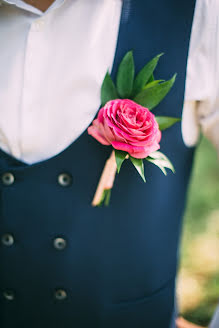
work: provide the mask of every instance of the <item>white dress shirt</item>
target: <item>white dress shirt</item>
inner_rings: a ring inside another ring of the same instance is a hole
[[[44,13],[20,0],[3,0],[0,9],[0,42],[1,46],[0,60],[0,146],[4,151],[29,164],[48,159],[62,151],[81,135],[96,115],[100,102],[100,90],[102,81],[107,70],[111,71],[113,63],[118,35],[122,4],[121,0],[57,0]],[[219,149],[219,108],[217,104],[219,93],[218,63],[219,53],[218,43],[219,29],[218,19],[219,15],[219,0],[197,0],[191,38],[187,73],[186,90],[182,124],[183,139],[187,146],[193,145],[197,142],[200,128]]]
[[[211,141],[216,148],[219,156],[219,0],[197,0],[193,23],[187,69],[187,73],[185,97],[185,102],[183,111],[182,130],[184,141],[187,146],[192,146],[196,144],[199,138],[200,131]]]
[[[58,0],[44,13],[19,0],[4,1],[0,9],[0,42],[1,46],[0,61],[0,148],[26,163],[33,163],[47,159],[59,153],[75,140],[84,131],[94,118],[100,105],[100,88],[107,70],[111,70],[115,54],[121,11],[121,0]]]

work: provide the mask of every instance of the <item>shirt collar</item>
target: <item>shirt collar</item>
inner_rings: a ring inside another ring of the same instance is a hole
[[[51,6],[44,12],[43,12],[40,10],[31,5],[28,4],[21,0],[0,0],[0,3],[6,3],[10,5],[13,5],[17,7],[33,13],[41,16],[46,14],[50,11],[59,7],[66,1],[64,0],[55,0]]]

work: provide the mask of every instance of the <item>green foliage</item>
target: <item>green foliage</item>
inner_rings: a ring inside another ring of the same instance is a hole
[[[219,164],[216,152],[212,145],[204,138],[203,138],[196,150],[194,165],[190,185],[188,196],[188,200],[185,215],[185,233],[187,236],[189,238],[198,233],[204,232],[206,228],[207,217],[210,212],[211,211],[219,209]]]
[[[167,174],[166,168],[170,169],[174,174],[175,172],[174,168],[173,166],[169,159],[162,153],[159,151],[157,151],[152,153],[145,159],[148,161],[159,167],[164,174],[164,175],[168,175]]]
[[[200,237],[209,239],[211,234],[214,239],[214,230],[211,232],[208,231],[209,218],[215,211],[219,211],[219,182],[219,164],[216,152],[212,145],[203,137],[196,151],[194,164],[190,186],[188,195],[188,199],[185,213],[183,234],[181,250],[181,263],[180,267],[190,273],[194,277],[196,273],[193,268],[193,261],[194,255],[191,249],[191,244],[194,239]],[[218,303],[219,287],[219,272],[216,272],[212,275],[204,276],[207,281],[204,286],[204,299],[194,308],[182,313],[183,317],[195,323],[203,326],[207,326]],[[197,279],[202,278],[202,268],[200,266]]]
[[[128,154],[126,154],[128,153],[120,150],[116,150],[115,148],[115,155],[117,167],[117,171],[119,174],[121,166],[125,159]]]
[[[117,75],[117,88],[118,92],[122,99],[123,98],[130,98],[132,93],[134,78],[135,71],[133,54],[130,50],[124,57],[119,67]]]
[[[159,59],[163,54],[160,54],[155,57],[143,67],[143,68],[138,74],[135,79],[133,89],[133,97],[135,96],[141,91],[152,76],[155,69],[158,63]]]
[[[111,189],[106,189],[105,192],[105,199],[104,204],[105,206],[109,206],[111,195]]]
[[[166,81],[164,80],[154,80],[146,84],[143,88],[143,90],[153,87],[160,83]]]
[[[150,78],[149,77],[148,84],[149,84],[154,81],[155,81],[154,73],[153,72]]]
[[[132,163],[142,178],[145,183],[146,181],[144,173],[144,166],[143,159],[138,159],[131,156],[130,155],[130,159]]]
[[[98,205],[100,208],[103,204],[105,206],[109,206],[111,195],[111,189],[105,189],[103,193],[99,204]]]
[[[197,308],[189,310],[186,311],[183,315],[186,319],[199,325],[207,327],[209,324],[211,320],[214,313],[215,309],[218,304],[219,286],[219,272],[218,274],[210,276],[208,281],[206,285],[205,286],[205,296],[204,298]]]
[[[177,118],[164,116],[156,116],[156,120],[159,126],[159,128],[161,131],[171,127],[171,126],[180,121],[181,121],[181,118]]]
[[[154,71],[162,54],[160,54],[155,57],[148,63],[142,69],[135,78],[135,67],[133,55],[133,51],[129,51],[123,58],[119,66],[116,78],[116,87],[112,80],[109,73],[107,72],[102,85],[101,90],[101,103],[103,107],[108,101],[119,98],[124,99],[132,99],[137,103],[151,110],[160,103],[170,90],[175,82],[176,74],[168,81],[162,80],[154,80]]]
[[[157,106],[164,98],[169,92],[171,89],[174,83],[176,78],[176,73],[171,79],[165,82],[158,84],[157,83],[154,87],[148,88],[147,88],[143,90],[135,96],[134,101],[143,106],[148,108],[150,110]]]
[[[108,72],[107,72],[105,76],[104,80],[102,84],[101,91],[101,103],[103,107],[108,101],[115,99],[119,99],[117,98],[119,97],[115,86],[114,83],[111,78]]]

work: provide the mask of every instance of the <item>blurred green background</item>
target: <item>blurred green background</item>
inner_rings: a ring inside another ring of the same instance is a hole
[[[178,294],[180,310],[181,314],[188,320],[200,325],[207,326],[219,301],[219,161],[215,150],[211,144],[203,137],[196,151],[195,161],[188,196],[187,207],[184,220],[184,230],[182,239],[181,254],[181,263],[178,278]]]

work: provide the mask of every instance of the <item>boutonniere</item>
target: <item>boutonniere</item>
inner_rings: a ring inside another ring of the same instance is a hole
[[[101,87],[101,107],[96,118],[88,129],[88,133],[102,144],[112,147],[112,152],[110,157],[106,163],[97,188],[92,204],[93,206],[108,205],[110,200],[111,191],[117,170],[119,174],[122,164],[126,159],[130,160],[142,178],[145,183],[146,181],[144,171],[144,159],[160,168],[165,175],[167,168],[174,172],[174,167],[166,156],[158,150],[160,149],[161,131],[167,129],[180,120],[179,118],[160,116],[156,116],[150,111],[158,105],[171,89],[175,81],[176,74],[168,81],[154,79],[154,71],[162,54],[156,56],[148,63],[143,68],[135,78],[135,68],[133,54],[130,50],[122,60],[119,66],[115,85],[109,73],[107,72]]]

